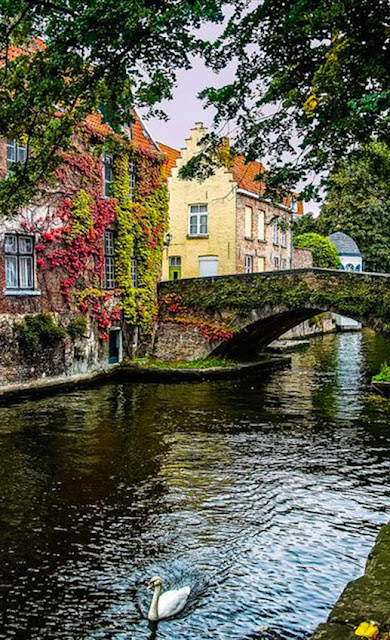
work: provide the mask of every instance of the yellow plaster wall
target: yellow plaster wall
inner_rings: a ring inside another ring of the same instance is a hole
[[[218,169],[214,175],[202,182],[182,180],[177,175],[180,167],[187,162],[189,158],[198,153],[200,149],[198,142],[204,135],[206,131],[202,125],[198,123],[191,131],[190,138],[186,139],[186,144],[168,181],[170,200],[169,210],[170,220],[169,230],[172,236],[170,247],[164,250],[162,280],[169,280],[169,256],[181,256],[181,278],[197,277],[199,273],[198,256],[218,256],[218,276],[236,272],[236,184],[230,172],[224,169]],[[189,204],[208,204],[208,238],[188,238]]]

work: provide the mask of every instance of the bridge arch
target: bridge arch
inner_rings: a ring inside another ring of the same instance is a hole
[[[350,317],[373,329],[386,335],[390,335],[390,276],[386,274],[376,274],[329,270],[311,268],[283,271],[190,279],[162,283],[159,288],[160,316],[156,342],[156,356],[161,357],[190,359],[194,357],[204,357],[211,354],[244,359],[251,357],[289,329],[322,312],[329,311]]]

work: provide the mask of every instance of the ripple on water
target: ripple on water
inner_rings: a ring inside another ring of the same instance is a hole
[[[380,524],[389,519],[389,407],[369,400],[367,379],[379,360],[390,356],[389,347],[372,334],[327,337],[313,342],[307,350],[293,356],[293,371],[276,372],[266,381],[259,379],[186,385],[115,385],[1,409],[0,432],[0,520],[0,552],[1,640],[50,640],[150,639],[201,640],[303,640],[322,621],[348,581],[361,573]],[[162,574],[167,586],[192,581],[194,588],[189,607],[176,619],[151,629],[145,617],[151,594],[145,591],[144,582],[153,572]]]

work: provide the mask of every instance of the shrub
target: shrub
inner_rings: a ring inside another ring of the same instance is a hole
[[[310,250],[313,256],[313,266],[323,268],[338,269],[341,265],[336,248],[327,238],[316,233],[310,232],[299,235],[294,238],[294,246],[298,248],[302,248]]]
[[[28,350],[37,351],[39,348],[47,346],[54,346],[63,340],[66,334],[65,328],[54,320],[53,316],[48,313],[42,313],[35,315],[26,315],[22,321],[15,326],[19,341],[21,347]]]
[[[390,366],[386,363],[388,362],[385,362],[381,364],[380,372],[372,378],[372,381],[377,382],[390,382]]]

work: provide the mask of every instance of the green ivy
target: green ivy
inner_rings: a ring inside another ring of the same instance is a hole
[[[87,193],[84,189],[80,189],[73,199],[72,206],[72,224],[67,233],[67,238],[71,243],[77,236],[83,236],[93,227],[93,218],[91,209],[93,204],[93,199],[91,195]]]
[[[123,310],[125,321],[130,324],[137,325],[146,333],[150,333],[158,310],[156,291],[161,266],[164,234],[167,228],[168,208],[168,192],[165,184],[159,184],[154,189],[143,186],[142,192],[136,189],[134,196],[142,198],[141,202],[129,200],[129,160],[134,160],[130,153],[118,156],[114,164],[114,177],[111,194],[117,199],[117,214],[116,267],[116,284],[121,293],[120,304]],[[137,259],[137,287],[134,287],[131,274],[132,256]],[[141,185],[145,180],[143,176],[140,181]]]
[[[319,311],[331,311],[360,320],[365,324],[386,334],[390,332],[390,283],[389,278],[341,271],[325,272],[308,270],[307,273],[267,274],[253,274],[246,276],[227,276],[217,279],[199,279],[162,283],[159,292],[160,302],[169,293],[176,293],[180,296],[183,306],[192,312],[201,313],[205,316],[223,318],[226,327],[233,327],[238,323],[242,327],[242,322],[246,317],[250,325],[253,310],[269,307],[279,311],[313,309],[313,315]]]

